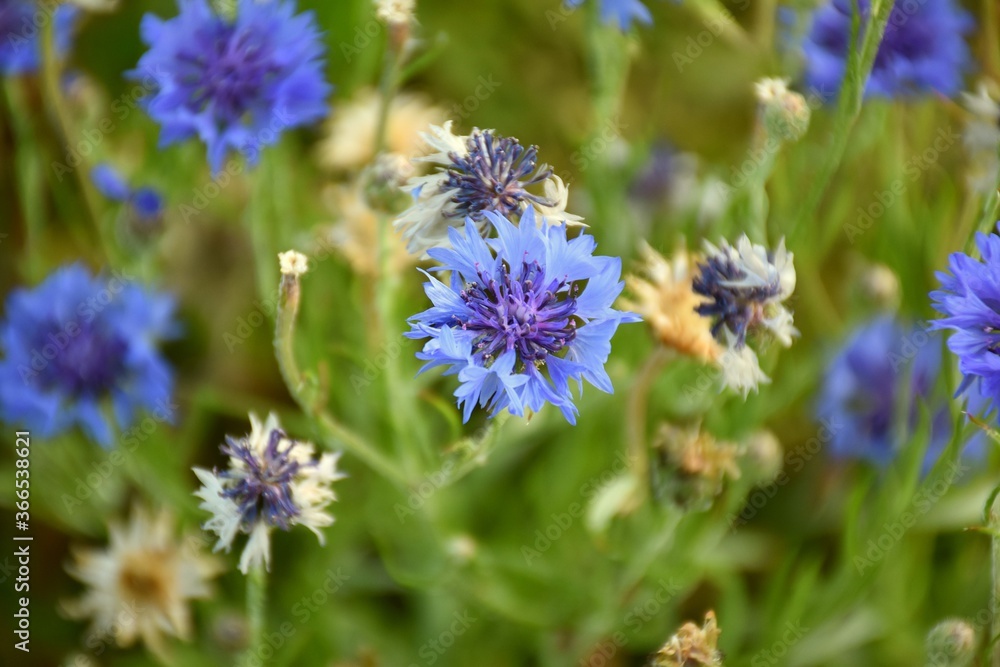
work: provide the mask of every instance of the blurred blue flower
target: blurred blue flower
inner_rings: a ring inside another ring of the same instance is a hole
[[[132,215],[142,228],[159,222],[162,217],[164,208],[164,201],[162,195],[154,189],[149,187],[143,187],[132,189],[126,182],[120,173],[107,163],[101,163],[93,168],[91,172],[91,179],[98,191],[107,198],[111,200],[128,204]]]
[[[973,379],[979,379],[982,391],[995,402],[1000,400],[1000,235],[977,233],[976,242],[982,257],[981,262],[962,252],[952,253],[949,262],[950,272],[937,272],[942,289],[930,293],[935,309],[945,316],[932,322],[932,328],[954,330],[948,341],[948,348],[958,357],[960,369],[967,379],[959,390],[966,390]]]
[[[35,288],[13,290],[6,300],[6,319],[0,325],[0,349],[4,350],[0,366],[0,419],[28,427],[43,437],[52,437],[79,424],[90,439],[108,447],[113,440],[109,413],[120,428],[128,428],[139,409],[156,410],[158,417],[169,418],[170,410],[167,403],[172,391],[172,372],[158,352],[157,342],[176,333],[173,317],[174,303],[172,297],[147,291],[122,276],[94,277],[81,265],[75,264],[60,268]]]
[[[424,289],[434,306],[410,319],[411,329],[406,336],[416,339],[431,338],[417,356],[427,362],[423,370],[446,365],[446,375],[458,375],[461,385],[455,393],[467,422],[476,405],[491,409],[493,416],[504,410],[522,417],[526,411],[538,412],[547,402],[558,407],[570,423],[575,423],[576,410],[569,382],[575,379],[582,390],[582,379],[611,394],[613,387],[603,367],[611,351],[611,339],[620,323],[640,321],[636,315],[615,310],[611,306],[622,290],[620,258],[594,256],[595,240],[585,233],[568,240],[565,226],[537,227],[534,210],[526,209],[519,227],[491,211],[485,214],[499,235],[497,239],[484,240],[472,219],[467,219],[464,231],[449,229],[451,248],[433,248],[427,253],[443,265],[436,270],[450,271],[450,286],[429,275]]]
[[[616,23],[623,32],[631,27],[633,20],[645,24],[652,24],[652,16],[648,8],[639,0],[599,0],[601,4],[600,10],[602,22],[609,24]],[[566,6],[572,8],[580,7],[584,0],[565,0]]]
[[[935,92],[952,97],[963,89],[963,74],[970,64],[970,54],[963,36],[974,26],[972,18],[953,0],[922,0],[918,2],[897,2],[893,9],[866,88],[866,95],[893,97]],[[827,97],[832,97],[843,79],[850,40],[853,0],[833,0],[815,12],[811,30],[804,44],[807,65],[806,78],[808,85]],[[869,19],[870,0],[858,0],[863,19]]]
[[[39,68],[41,61],[41,29],[36,24],[42,21],[55,20],[55,31],[56,51],[61,56],[69,51],[80,10],[73,5],[61,5],[52,10],[53,3],[43,6],[31,0],[0,0],[0,73],[8,76],[33,73]]]
[[[143,102],[149,115],[162,125],[160,145],[168,145],[197,135],[208,146],[208,161],[214,173],[220,172],[229,150],[241,151],[252,165],[257,162],[261,148],[275,143],[284,130],[312,123],[328,115],[326,100],[332,90],[323,78],[325,48],[311,11],[296,15],[293,1],[238,0],[236,17],[232,20],[216,15],[206,0],[178,0],[181,14],[166,21],[148,13],[142,21],[142,38],[150,48],[129,76],[135,80],[155,80],[155,90]]]
[[[905,428],[915,429],[920,416],[919,405],[933,399],[933,390],[942,367],[941,340],[934,334],[916,327],[905,327],[891,316],[885,315],[873,319],[858,328],[831,361],[826,371],[817,407],[817,418],[827,421],[832,437],[830,444],[832,455],[838,458],[862,459],[880,465],[890,464],[903,444],[899,420],[905,414]],[[924,468],[929,469],[938,458],[952,436],[952,422],[948,406],[939,401],[931,403],[931,432]],[[969,395],[967,408],[973,415],[993,411],[988,399],[973,391]],[[965,455],[977,457],[983,455],[985,438],[979,433],[966,446]]]

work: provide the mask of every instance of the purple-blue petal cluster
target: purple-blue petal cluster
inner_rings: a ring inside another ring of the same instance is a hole
[[[518,227],[497,213],[485,212],[498,237],[484,240],[472,220],[467,218],[464,232],[453,227],[448,233],[452,248],[434,248],[427,253],[442,264],[437,270],[450,272],[449,284],[429,275],[424,288],[433,306],[411,318],[410,339],[429,339],[418,356],[427,362],[423,370],[444,365],[446,375],[457,375],[460,383],[455,395],[467,421],[477,405],[490,409],[493,416],[505,410],[519,416],[540,410],[547,402],[559,408],[570,423],[575,423],[576,410],[569,384],[575,380],[581,388],[583,379],[609,394],[614,390],[604,367],[610,353],[611,339],[620,323],[639,321],[637,316],[611,308],[623,288],[620,258],[592,255],[596,245],[592,236],[584,234],[568,240],[565,226],[537,226],[533,209],[527,208]]]
[[[904,443],[905,432],[916,428],[920,415],[920,406],[928,403],[931,410],[930,440],[924,466],[928,470],[938,458],[952,436],[952,419],[944,399],[933,395],[935,385],[942,368],[941,341],[938,336],[921,328],[905,326],[886,314],[859,326],[831,361],[825,373],[816,413],[831,434],[830,447],[832,455],[838,458],[861,459],[880,465],[891,463]],[[992,411],[991,403],[974,386],[968,397],[967,411],[979,415]],[[984,454],[985,442],[981,434],[966,443],[965,455],[975,457]]]
[[[995,401],[1000,401],[1000,235],[977,233],[976,243],[983,259],[977,260],[962,252],[952,253],[949,262],[950,272],[937,272],[942,289],[930,293],[935,308],[944,316],[932,323],[933,328],[953,330],[948,341],[948,348],[958,357],[960,370],[968,378],[978,379],[983,393]]]
[[[61,267],[35,288],[13,290],[6,300],[5,319],[0,325],[0,419],[35,430],[41,437],[51,437],[79,425],[91,440],[108,447],[112,441],[112,421],[122,428],[129,428],[139,410],[157,411],[158,417],[169,418],[173,373],[160,354],[157,343],[176,333],[173,298],[148,291],[121,276],[95,277],[79,264]]]
[[[893,9],[866,88],[866,95],[889,97],[909,96],[934,92],[953,97],[963,89],[963,75],[970,65],[970,53],[964,38],[974,26],[971,17],[953,0],[921,0],[913,2],[896,2]],[[815,12],[810,32],[804,44],[807,84],[825,97],[833,97],[844,77],[851,33],[853,0],[832,0]],[[867,22],[870,12],[870,0],[857,0],[863,20]]]
[[[326,100],[332,90],[323,77],[325,48],[311,11],[296,15],[292,0],[238,0],[236,16],[230,20],[215,13],[206,0],[179,0],[180,14],[169,20],[146,14],[141,27],[143,41],[150,47],[129,76],[136,80],[154,82],[154,89],[144,102],[148,114],[162,125],[161,145],[167,145],[197,136],[207,145],[209,163],[214,172],[219,172],[229,151],[241,151],[251,163],[256,163],[261,149],[276,142],[283,130],[312,123],[328,115]]]
[[[595,0],[600,2],[600,11],[602,21],[607,24],[615,24],[623,31],[629,30],[633,22],[652,24],[652,16],[648,8],[639,0]],[[572,8],[580,7],[584,0],[565,0],[566,6]]]
[[[61,5],[52,10],[54,3],[40,5],[32,0],[0,0],[0,73],[7,76],[33,73],[38,70],[41,62],[41,33],[47,21],[54,20],[56,53],[61,56],[69,51],[80,11],[77,7],[70,5]]]

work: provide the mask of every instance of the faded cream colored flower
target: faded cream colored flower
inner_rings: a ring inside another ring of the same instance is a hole
[[[336,222],[320,229],[317,245],[323,247],[333,246],[344,256],[358,275],[373,277],[379,275],[379,216],[368,204],[359,183],[344,185],[330,185],[323,191],[323,199],[334,214]],[[418,263],[418,258],[408,252],[399,232],[390,227],[385,231],[389,246],[388,270],[397,275]]]
[[[677,426],[670,424],[661,424],[653,444],[661,463],[657,486],[658,493],[685,507],[708,507],[721,492],[726,479],[735,480],[740,478],[741,470],[737,463],[744,449],[739,446],[718,440],[710,433],[701,429],[700,425]]]
[[[381,101],[380,95],[374,90],[367,89],[357,93],[353,99],[337,107],[327,122],[325,138],[319,144],[319,161],[322,166],[334,171],[348,171],[362,168],[374,160],[376,148],[376,137]],[[442,123],[445,118],[445,110],[430,103],[425,96],[409,93],[401,93],[396,96],[390,105],[386,129],[385,151],[412,158],[420,155],[427,149],[419,134],[428,126]]]
[[[970,189],[985,196],[994,192],[1000,170],[1000,91],[996,85],[984,79],[979,85],[976,94],[963,93],[963,102],[969,113],[963,132],[963,143],[969,156],[967,179]]]
[[[710,333],[711,320],[697,313],[694,309],[706,300],[694,293],[692,287],[692,260],[684,249],[679,249],[669,261],[643,241],[640,251],[642,262],[637,273],[626,276],[626,285],[631,297],[622,299],[621,308],[638,313],[649,324],[660,343],[681,353],[710,363],[717,361],[722,353],[722,348]]]
[[[414,18],[416,4],[416,0],[375,0],[376,10],[376,14],[380,21],[390,24],[407,24],[412,22]]]
[[[108,637],[124,648],[141,639],[156,655],[166,654],[165,634],[189,641],[191,634],[189,600],[210,597],[209,580],[222,571],[220,560],[202,553],[200,537],[191,535],[175,540],[173,518],[165,510],[154,516],[140,508],[134,508],[128,525],[111,524],[107,549],[80,549],[75,551],[73,562],[66,567],[69,574],[89,587],[81,598],[64,603],[65,612],[74,619],[92,618],[92,632],[95,637]]]
[[[721,632],[717,625],[714,611],[707,611],[702,628],[691,622],[685,623],[677,632],[654,656],[653,667],[722,667],[722,656],[717,647],[718,638]]]

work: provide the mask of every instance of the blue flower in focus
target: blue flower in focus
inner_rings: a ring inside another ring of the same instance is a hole
[[[599,0],[601,5],[600,10],[602,21],[607,24],[617,24],[622,31],[630,30],[633,20],[647,25],[652,23],[652,16],[648,8],[639,0]],[[584,0],[565,0],[566,6],[572,8],[580,7]]]
[[[983,260],[977,260],[964,253],[958,252],[951,254],[949,262],[950,273],[937,272],[942,289],[930,293],[935,309],[945,316],[931,323],[934,329],[949,329],[953,331],[948,341],[948,348],[959,358],[959,368],[967,379],[960,390],[966,390],[973,379],[978,379],[983,393],[995,402],[1000,401],[1000,235],[977,233],[976,242]]]
[[[595,240],[586,233],[567,240],[565,225],[538,227],[533,209],[524,212],[519,227],[494,212],[485,213],[499,237],[485,241],[473,221],[467,218],[464,233],[456,228],[449,229],[451,248],[433,248],[427,253],[443,265],[436,270],[451,272],[449,285],[429,275],[424,289],[434,306],[410,319],[411,329],[406,336],[416,339],[429,338],[418,358],[428,361],[423,370],[439,366],[447,366],[446,375],[457,375],[461,385],[455,393],[467,422],[476,405],[491,409],[493,416],[504,410],[519,416],[540,410],[547,402],[558,407],[570,423],[575,423],[576,410],[569,382],[575,380],[581,387],[583,378],[608,394],[614,390],[604,367],[611,350],[611,339],[620,323],[640,321],[636,315],[615,310],[611,306],[622,290],[620,258],[594,256]]]
[[[906,328],[890,316],[880,316],[858,328],[831,361],[825,375],[817,408],[817,416],[826,422],[832,435],[831,452],[835,457],[867,460],[878,465],[886,465],[892,461],[903,444],[901,428],[914,429],[919,421],[919,405],[933,399],[932,393],[942,366],[940,339],[919,328]],[[936,461],[952,437],[952,422],[948,406],[932,402],[930,441],[924,465],[928,470]],[[992,411],[990,401],[974,390],[969,396],[966,409],[974,415]],[[984,437],[979,433],[966,446],[965,455],[977,457],[984,453]],[[900,419],[904,414],[906,423],[901,426]]]
[[[115,169],[106,163],[102,163],[93,168],[91,172],[92,181],[100,193],[110,200],[128,204],[134,219],[143,227],[153,225],[161,220],[163,214],[164,204],[163,198],[159,192],[149,187],[143,187],[132,189]]]
[[[922,0],[918,2],[897,2],[894,6],[866,88],[866,95],[894,97],[935,92],[951,97],[963,89],[963,74],[970,64],[970,54],[964,38],[974,25],[971,17],[953,0]],[[833,0],[815,12],[811,30],[804,44],[807,63],[806,79],[810,86],[828,97],[839,88],[844,76],[852,22],[852,0]],[[870,0],[857,0],[864,22],[869,18]]]
[[[232,20],[217,15],[205,0],[179,0],[180,14],[169,21],[147,14],[142,21],[142,39],[151,47],[128,76],[136,80],[155,80],[155,91],[143,101],[148,114],[162,125],[160,145],[168,145],[197,135],[208,146],[208,159],[213,172],[219,173],[230,150],[241,151],[253,165],[257,162],[261,148],[275,143],[284,130],[311,123],[327,116],[326,99],[332,90],[323,77],[324,46],[311,11],[296,16],[294,1],[239,0],[236,17]]]
[[[51,3],[48,9],[31,0],[0,0],[0,73],[8,76],[33,73],[38,70],[41,62],[41,29],[35,23],[43,20],[54,20],[56,51],[60,57],[69,51],[80,10],[76,7],[69,5],[60,5],[51,13]]]
[[[0,326],[0,349],[4,350],[0,366],[0,419],[24,426],[48,438],[80,425],[88,437],[106,447],[112,443],[111,415],[120,428],[128,428],[139,410],[154,410],[165,419],[170,413],[168,402],[172,389],[172,372],[158,352],[157,342],[176,333],[173,298],[147,291],[119,275],[95,278],[79,264],[62,267],[35,288],[12,290],[6,301],[6,318]]]

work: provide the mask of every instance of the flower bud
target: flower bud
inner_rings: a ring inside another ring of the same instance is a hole
[[[786,81],[779,79],[766,78],[754,85],[759,105],[758,110],[759,123],[769,137],[773,137],[782,142],[796,142],[804,135],[808,129],[811,113],[810,107],[802,95],[788,89]]]
[[[926,640],[927,662],[927,667],[965,667],[971,665],[976,652],[976,632],[966,621],[959,619],[948,619],[935,626],[928,635]]]

